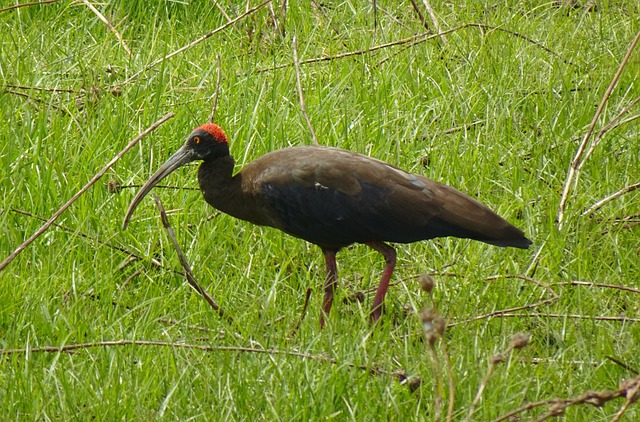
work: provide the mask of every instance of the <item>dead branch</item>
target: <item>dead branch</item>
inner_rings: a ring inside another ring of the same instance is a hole
[[[11,253],[0,265],[1,272],[10,262],[33,242],[37,238],[45,232],[66,209],[67,209],[82,195],[106,173],[126,152],[134,146],[147,135],[175,115],[170,112],[153,124],[134,139],[110,161],[82,188],[68,201],[46,221],[46,223],[42,226],[30,237]]]

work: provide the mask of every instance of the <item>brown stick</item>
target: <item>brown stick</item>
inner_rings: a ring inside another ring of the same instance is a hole
[[[314,131],[309,117],[307,113],[304,99],[302,86],[300,74],[300,70],[297,52],[297,38],[298,37],[294,36],[292,42],[292,47],[294,64],[296,76],[296,83],[300,104],[301,111],[304,117],[307,124],[309,130],[311,134],[314,145],[319,145],[316,135]]]
[[[617,70],[602,98],[595,113],[586,133],[578,147],[569,167],[560,200],[557,217],[558,229],[563,229],[565,211],[570,192],[576,186],[578,181],[581,163],[588,143],[595,129],[595,125],[600,117],[609,98],[630,58],[631,54],[640,40],[640,32],[638,32],[628,49]]]
[[[170,58],[185,51],[216,34],[255,12],[256,11],[272,1],[273,0],[266,0],[254,7],[249,9],[241,15],[221,26],[209,32],[186,45],[153,62],[134,74],[124,81],[118,84],[120,86],[128,84],[143,73]]]
[[[46,223],[42,226],[30,237],[9,255],[0,265],[1,272],[10,262],[33,242],[37,238],[47,230],[63,212],[67,209],[108,171],[126,152],[134,146],[147,135],[175,115],[171,111],[169,113],[153,124],[133,140],[110,161],[81,189],[68,201],[46,221]]]
[[[164,208],[158,196],[154,192],[153,197],[160,213],[161,220],[175,249],[181,264],[185,271],[185,276],[188,282],[221,317],[224,316],[224,312],[217,303],[196,280],[191,269],[190,265],[186,259],[179,245],[174,232],[169,222]]]

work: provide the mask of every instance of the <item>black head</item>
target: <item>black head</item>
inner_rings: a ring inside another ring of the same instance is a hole
[[[200,126],[193,130],[182,148],[190,151],[193,157],[192,160],[206,160],[218,158],[229,154],[229,148],[227,136],[219,126],[215,124],[206,124]]]
[[[222,129],[217,124],[206,124],[198,127],[192,131],[184,145],[165,162],[150,178],[142,187],[134,198],[129,207],[123,223],[123,231],[128,223],[128,222],[138,204],[155,185],[178,168],[190,162],[197,160],[203,160],[207,161],[229,155],[228,139]]]

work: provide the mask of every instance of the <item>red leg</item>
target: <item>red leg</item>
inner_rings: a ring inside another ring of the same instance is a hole
[[[390,279],[393,273],[396,261],[396,252],[394,248],[382,242],[376,241],[366,243],[365,244],[383,255],[386,264],[372,305],[370,317],[370,322],[375,323],[381,315],[384,299],[389,286]]]
[[[324,287],[325,292],[320,320],[320,325],[322,329],[325,324],[325,317],[328,317],[332,306],[334,296],[334,292],[337,286],[337,274],[336,251],[323,249],[323,253],[325,258],[326,270],[327,272]]]

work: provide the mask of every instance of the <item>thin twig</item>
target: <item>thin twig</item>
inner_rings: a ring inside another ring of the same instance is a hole
[[[522,39],[560,58],[563,62],[574,65],[572,62],[560,56],[559,54],[545,46],[541,43],[517,32],[508,30],[503,28],[479,23],[467,23],[451,29],[435,34],[428,32],[417,34],[407,38],[375,46],[365,49],[336,54],[331,56],[324,56],[300,61],[300,65],[345,58],[357,55],[362,55],[386,48],[410,43],[416,41],[416,45],[420,42],[424,42],[433,39],[442,37],[442,36],[468,28],[479,28],[487,30],[504,32]],[[267,68],[257,69],[255,73],[261,73],[280,69],[292,66],[295,63],[286,63]]]
[[[621,367],[634,374],[635,375],[640,375],[640,371],[632,367],[618,359],[612,356],[609,355],[605,356],[605,357]]]
[[[0,13],[14,9],[25,7],[42,5],[47,4],[58,2],[60,0],[41,0],[43,1],[27,3],[22,4],[18,4],[1,9],[0,8]]]
[[[30,237],[11,253],[0,265],[0,272],[19,254],[25,249],[37,238],[47,230],[63,212],[67,209],[108,171],[126,152],[134,146],[147,135],[175,115],[170,112],[153,124],[133,140],[110,161],[82,188],[68,201],[46,221],[46,223],[41,227]]]
[[[550,297],[532,304],[499,310],[460,321],[452,322],[447,325],[450,327],[492,317],[517,315],[513,312],[539,307],[543,305],[551,303],[558,300],[559,296],[549,285],[525,275],[520,274],[518,275],[499,275],[487,277],[483,280],[491,281],[504,278],[505,279],[515,278],[530,282],[541,287],[549,293]]]
[[[20,89],[27,90],[32,90],[48,92],[61,93],[80,93],[78,92],[80,91],[71,89],[53,88],[47,88],[28,86],[8,84],[7,84],[3,87],[10,88]]]
[[[173,244],[181,264],[185,271],[185,276],[188,282],[222,318],[224,315],[224,311],[217,303],[196,280],[191,268],[182,251],[177,240],[174,232],[169,222],[165,211],[161,201],[155,193],[153,197],[158,208],[163,225],[165,228],[169,237]]]
[[[432,32],[429,27],[419,7],[419,6],[415,0],[410,0],[414,10],[418,16],[419,19],[422,25],[427,31]]]
[[[583,319],[597,321],[615,321],[625,323],[640,323],[640,318],[621,316],[598,316],[575,314],[538,313],[512,313],[508,312],[506,313],[500,313],[489,315],[492,317],[507,318],[511,317],[530,318],[547,318],[570,319]],[[485,318],[487,318],[487,315],[474,318],[449,324],[449,326],[461,324]]]
[[[139,255],[121,247],[96,238],[85,233],[57,223],[51,225],[67,232],[80,237],[97,243],[123,253],[136,260],[143,261],[143,258]],[[20,209],[10,208],[10,211],[30,217],[45,222],[48,220],[42,217],[41,217]],[[164,268],[162,264],[157,259],[151,258],[151,263],[158,268]],[[178,272],[177,273],[182,275],[182,273]]]
[[[625,194],[633,191],[640,188],[640,182],[633,184],[628,186],[610,195],[595,203],[581,214],[583,216],[591,214],[599,209],[606,204]]]
[[[292,42],[292,48],[294,64],[296,76],[296,83],[300,104],[301,111],[304,117],[312,137],[313,143],[315,145],[319,145],[316,135],[314,131],[309,117],[307,113],[303,94],[298,57],[297,52],[297,38],[298,37],[294,36]]]
[[[221,58],[219,53],[217,56],[217,70],[216,83],[213,104],[212,109],[208,119],[209,123],[214,123],[214,118],[218,102],[221,76]]]
[[[596,287],[615,289],[620,290],[627,291],[635,293],[640,293],[640,289],[635,288],[622,285],[618,285],[602,283],[589,282],[585,281],[574,280],[564,283],[560,283],[560,285],[576,285]]]
[[[122,86],[129,83],[145,72],[166,60],[189,49],[219,32],[233,25],[237,22],[250,15],[259,9],[271,2],[273,0],[266,0],[254,7],[249,9],[241,15],[219,27],[211,31],[182,47],[151,63],[122,82],[116,85]]]
[[[240,346],[216,346],[178,342],[172,342],[149,340],[107,340],[103,341],[73,344],[58,346],[29,347],[18,349],[0,349],[0,356],[5,356],[17,354],[46,353],[73,353],[78,350],[83,350],[101,347],[132,346],[141,346],[164,347],[183,349],[196,350],[207,352],[225,352],[248,353],[289,356],[334,364],[340,363],[335,359],[326,354],[313,354],[294,351],[274,349],[269,349]],[[346,366],[365,371],[372,375],[381,375],[390,376],[398,380],[406,378],[402,373],[388,371],[371,365],[359,365],[347,362]]]
[[[591,122],[570,164],[560,200],[557,217],[558,229],[563,229],[565,211],[571,190],[578,184],[580,163],[590,138],[609,98],[630,58],[632,53],[640,39],[640,32],[638,32],[628,49],[600,102]]]
[[[324,355],[315,355],[307,353],[269,349],[260,349],[248,347],[236,346],[213,346],[175,342],[156,341],[148,340],[109,340],[96,342],[73,344],[62,346],[47,346],[31,348],[15,349],[8,349],[0,350],[0,355],[24,354],[29,353],[70,353],[75,351],[99,347],[127,346],[131,345],[144,346],[155,346],[198,350],[207,352],[222,351],[268,354],[293,356],[316,360],[324,360],[331,361],[331,359]]]
[[[232,20],[228,14],[226,12],[220,5],[216,0],[212,0],[213,3],[227,20],[227,21],[231,21]]]
[[[87,0],[83,0],[83,3],[103,22],[116,37],[119,41],[122,46],[130,57],[133,55],[120,33],[116,29],[104,16],[101,12],[97,9]]]

